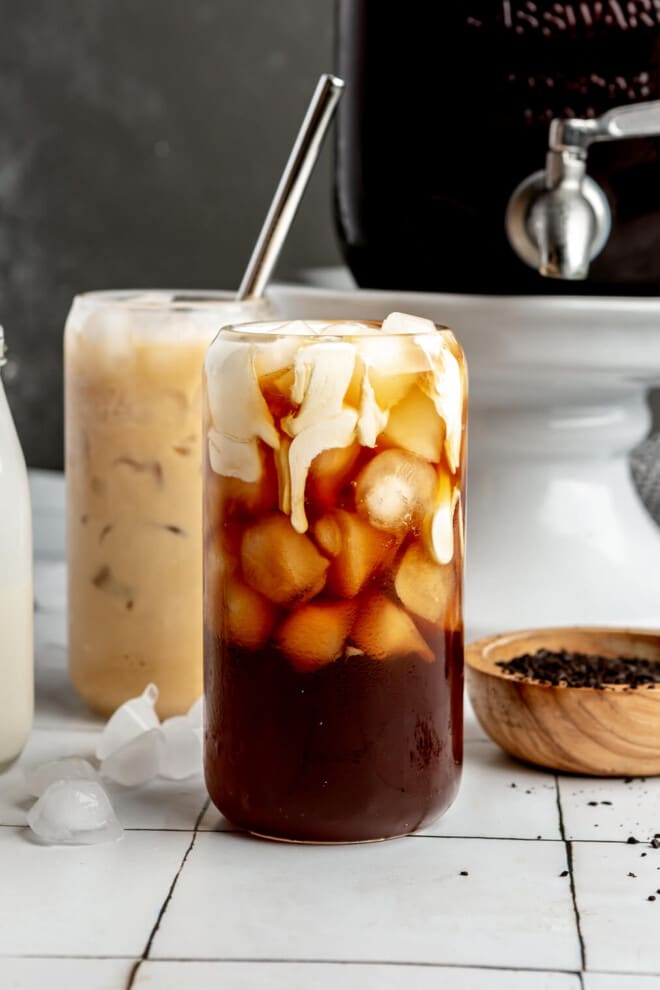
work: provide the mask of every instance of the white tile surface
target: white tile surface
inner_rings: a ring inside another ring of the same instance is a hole
[[[138,788],[123,788],[119,785],[103,781],[118,817],[124,827],[130,829],[157,829],[192,830],[207,801],[207,794],[201,775],[182,781],[173,781],[158,779]]]
[[[466,741],[479,740],[488,740],[489,738],[481,727],[477,719],[466,691],[464,697],[464,738]]]
[[[119,819],[126,829],[193,829],[207,798],[206,791],[201,774],[186,780],[176,781],[157,779],[141,787],[127,788],[109,781],[103,781]],[[26,814],[34,799],[30,796],[25,787],[23,771],[50,761],[70,756],[80,756],[97,766],[94,755],[99,733],[95,731],[44,730],[35,728],[19,761],[8,771],[0,776],[0,825],[25,825]]]
[[[339,990],[445,990],[580,990],[577,975],[569,974],[426,966],[368,965],[310,963],[277,963],[167,962],[158,961],[142,964],[133,990],[182,990],[185,986],[198,990],[263,990]]]
[[[573,844],[573,858],[578,907],[581,919],[581,926],[586,945],[586,969],[595,971],[629,973],[660,973],[660,890],[660,852],[641,845],[590,842]],[[657,897],[653,903],[647,900],[648,896]]]
[[[133,962],[121,959],[74,959],[52,958],[0,958],[0,985],[3,990],[121,990],[126,985]]]
[[[29,476],[32,505],[33,527],[33,539],[35,555],[38,559],[64,559],[66,552],[65,517],[65,488],[63,475],[58,472],[31,470]]]
[[[209,805],[206,810],[199,825],[199,831],[217,831],[228,832],[241,831],[236,829],[220,814],[211,801],[209,801]]]
[[[118,843],[85,847],[45,847],[32,842],[26,829],[0,828],[0,955],[140,956],[190,841],[186,832],[126,832]]]
[[[567,838],[585,840],[626,840],[630,835],[645,842],[651,840],[656,832],[660,835],[660,778],[636,779],[627,782],[622,779],[602,779],[559,777],[560,796]]]
[[[0,826],[25,826],[27,812],[34,801],[27,793],[25,785],[25,779],[23,770],[19,765],[15,764],[0,775]]]
[[[258,841],[239,834],[200,832],[154,942],[152,956],[176,958],[337,959],[342,960],[436,962],[453,964],[575,969],[580,963],[568,881],[558,876],[566,864],[563,844],[417,837],[370,845],[334,847],[290,845]],[[199,905],[213,905],[213,910],[199,910]]]
[[[37,612],[62,612],[66,610],[67,600],[66,563],[62,560],[36,560],[34,566],[34,595]]]
[[[67,621],[65,612],[39,612],[35,614],[34,628],[36,659],[37,664],[56,665],[65,668],[66,664]]]
[[[70,683],[66,667],[53,662],[53,664],[38,664],[35,674],[35,714],[34,723],[36,727],[59,729],[64,727],[68,730],[100,728],[104,720],[89,710],[75,692]]]
[[[459,799],[443,820],[423,836],[375,845],[348,847],[303,847],[261,842],[230,832],[215,809],[208,809],[195,845],[182,871],[153,946],[155,958],[140,966],[136,990],[263,990],[436,990],[579,990],[579,951],[568,878],[561,878],[567,856],[559,835],[554,777],[512,761],[488,741],[465,699],[466,766]],[[129,830],[115,847],[48,848],[32,843],[22,823],[31,800],[25,793],[22,766],[66,755],[91,756],[102,721],[87,710],[69,685],[66,663],[64,484],[60,475],[32,471],[35,558],[37,695],[36,726],[20,763],[0,779],[0,990],[123,990],[134,959],[141,955],[192,838],[191,830],[205,800],[203,781],[157,782],[136,790],[109,785],[117,812]],[[660,829],[660,779],[628,783],[561,777],[559,783],[565,831],[572,840],[576,891],[588,963],[582,990],[660,990],[660,967],[660,893],[653,903],[645,899],[660,886],[660,851],[649,848],[647,840]],[[627,846],[628,834],[647,842]]]
[[[583,990],[660,990],[660,976],[611,974],[585,973],[583,977]]]
[[[504,838],[561,839],[554,776],[525,766],[511,759],[491,742],[466,742],[463,777],[458,797],[445,816],[423,833],[428,835],[473,836]]]

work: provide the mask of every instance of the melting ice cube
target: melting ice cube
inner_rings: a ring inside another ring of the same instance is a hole
[[[169,718],[162,723],[161,730],[165,740],[165,745],[160,772],[161,776],[171,779],[182,779],[200,773],[202,769],[201,731],[199,726],[195,726],[189,715]]]
[[[429,333],[434,334],[436,330],[435,324],[431,321],[427,319],[411,315],[398,312],[392,312],[383,320],[381,330],[383,334],[418,334]]]
[[[26,772],[25,782],[29,793],[39,798],[53,782],[69,780],[98,781],[98,774],[89,762],[79,757],[71,757],[45,763]]]
[[[355,497],[357,509],[375,528],[401,534],[408,529],[418,529],[432,510],[436,477],[434,469],[427,461],[407,451],[388,449],[376,455],[361,471],[356,481]]]
[[[97,759],[103,760],[141,734],[151,729],[158,727],[160,723],[154,707],[158,697],[158,688],[153,684],[149,684],[142,695],[127,701],[116,710],[106,724],[101,735],[96,752]]]
[[[69,780],[52,782],[29,812],[27,818],[30,828],[44,842],[54,844],[90,844],[113,841],[121,837],[123,830],[117,818],[107,795],[99,783],[93,781]]]
[[[104,777],[126,786],[133,786],[145,783],[160,774],[165,748],[165,738],[160,726],[142,732],[112,752],[101,762],[101,772]]]

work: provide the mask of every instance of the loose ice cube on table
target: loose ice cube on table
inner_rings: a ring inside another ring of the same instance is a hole
[[[79,757],[71,757],[49,762],[33,768],[25,773],[26,786],[29,793],[36,797],[40,797],[53,782],[68,780],[98,781],[98,774],[89,762]]]
[[[103,729],[96,751],[97,758],[103,760],[116,750],[123,746],[142,733],[159,725],[159,720],[155,710],[155,704],[158,698],[158,690],[154,684],[149,684],[142,695],[127,701],[115,711]]]
[[[165,751],[165,738],[160,726],[140,733],[118,749],[114,750],[101,764],[101,773],[104,777],[126,786],[133,786],[145,783],[160,774]]]
[[[160,767],[160,775],[167,778],[177,780],[201,773],[202,769],[202,758],[201,735],[199,728],[195,726],[189,716],[175,716],[164,721],[161,726],[165,744]]]
[[[108,796],[97,781],[61,780],[51,783],[29,812],[27,818],[30,828],[44,842],[54,844],[91,844],[116,840],[122,835],[123,829],[116,817]]]

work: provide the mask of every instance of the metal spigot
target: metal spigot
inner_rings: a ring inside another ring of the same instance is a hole
[[[510,243],[521,259],[547,277],[573,280],[587,278],[590,263],[605,246],[611,229],[611,210],[603,189],[586,173],[588,150],[592,143],[660,135],[660,100],[613,108],[598,118],[554,119],[551,124],[545,170],[534,172],[516,187],[507,206],[505,224]]]

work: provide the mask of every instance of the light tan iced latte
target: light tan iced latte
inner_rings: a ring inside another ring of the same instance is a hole
[[[68,493],[69,639],[70,672],[75,689],[92,708],[106,715],[153,680],[160,690],[159,714],[164,717],[184,711],[202,692],[202,545],[201,370],[208,345],[221,325],[270,315],[264,302],[239,304],[219,293],[124,292],[83,294],[75,299],[65,331],[66,429],[66,464]]]

